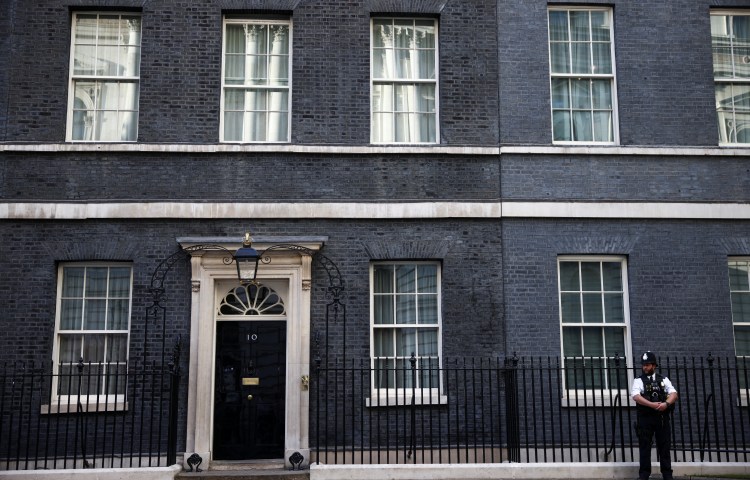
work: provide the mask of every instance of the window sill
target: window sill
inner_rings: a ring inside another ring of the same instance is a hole
[[[564,408],[587,408],[596,407],[601,408],[622,407],[626,406],[631,407],[635,406],[635,402],[633,402],[627,390],[621,390],[617,399],[618,391],[589,391],[578,390],[565,392],[560,404]]]
[[[366,407],[378,408],[381,407],[387,407],[412,406],[412,397],[411,393],[392,392],[388,394],[375,394],[365,399],[365,403]],[[430,406],[447,405],[448,401],[447,395],[428,392],[421,394],[418,391],[414,396],[414,404],[420,406]]]
[[[72,402],[70,403],[54,403],[46,405],[41,405],[40,414],[44,415],[53,414],[97,413],[106,413],[123,412],[128,411],[129,406],[127,402],[97,403],[88,404],[86,403],[81,404],[81,409],[80,413],[78,403]]]

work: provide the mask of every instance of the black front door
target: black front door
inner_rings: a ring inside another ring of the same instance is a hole
[[[286,321],[218,321],[217,325],[216,352],[213,458],[217,460],[237,460],[283,458],[284,448],[286,338]]]

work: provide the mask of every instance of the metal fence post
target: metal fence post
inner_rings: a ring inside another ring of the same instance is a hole
[[[167,442],[167,467],[176,464],[177,438],[178,406],[180,377],[180,367],[179,363],[181,348],[181,336],[178,336],[177,340],[173,349],[171,361],[168,365],[168,373],[170,381],[169,392],[169,404]]]
[[[520,462],[520,453],[521,445],[520,436],[518,399],[517,372],[517,368],[519,359],[514,351],[513,357],[505,359],[505,369],[504,373],[507,427],[507,438],[508,458],[510,462]]]

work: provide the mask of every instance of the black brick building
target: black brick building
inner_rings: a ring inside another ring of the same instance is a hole
[[[79,360],[120,365],[137,360],[160,361],[163,349],[181,335],[184,351],[177,450],[212,460],[310,453],[310,396],[299,384],[320,352],[376,366],[403,366],[411,354],[441,362],[464,356],[495,358],[513,354],[564,357],[632,358],[648,348],[666,356],[750,356],[750,151],[743,131],[750,118],[745,99],[750,93],[744,52],[750,45],[748,2],[730,0],[608,1],[367,0],[313,2],[301,0],[40,0],[33,2],[2,0],[0,14],[0,362],[47,362],[60,375]],[[223,345],[218,325],[283,326],[284,349],[275,357],[282,405],[271,408],[279,449],[242,454],[218,442],[223,374],[237,367],[235,380],[261,377],[259,366],[235,365],[222,357],[223,348],[249,355],[234,337]],[[279,249],[259,268],[257,294],[282,300],[283,308],[266,311],[249,299],[226,300],[241,285],[220,252],[189,251],[193,245],[212,244],[236,251],[246,230],[252,232],[258,251],[280,243],[305,246],[304,252]],[[345,284],[346,323],[327,322],[327,272],[311,252],[319,252],[336,265]],[[162,262],[183,249],[190,252],[164,276],[166,324],[147,328],[153,274]],[[248,303],[245,313],[223,311],[222,304]]]

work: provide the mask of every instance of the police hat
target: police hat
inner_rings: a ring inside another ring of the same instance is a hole
[[[652,364],[657,365],[657,361],[656,356],[653,352],[649,351],[647,351],[642,355],[641,360],[641,364],[643,365],[648,364]]]

